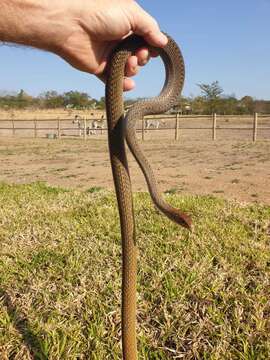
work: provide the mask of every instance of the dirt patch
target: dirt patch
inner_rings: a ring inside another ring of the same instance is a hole
[[[142,144],[145,153],[152,165],[162,191],[177,192],[192,194],[210,194],[240,201],[249,202],[259,202],[270,204],[270,141],[262,141],[254,143],[248,141],[226,140],[214,142],[196,138],[192,140],[187,136],[183,136],[177,143],[163,133],[162,137],[150,138]],[[1,138],[0,155],[1,170],[0,181],[11,183],[27,183],[35,181],[45,181],[52,185],[75,188],[84,190],[96,186],[113,189],[113,185],[108,153],[106,136],[91,137],[87,140],[75,139],[49,140],[45,139]],[[140,170],[130,154],[129,156],[133,186],[134,191],[146,191],[146,185]]]

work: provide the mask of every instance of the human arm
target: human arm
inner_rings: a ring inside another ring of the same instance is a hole
[[[149,44],[156,46],[165,46],[167,39],[160,31],[157,22],[148,14],[133,0],[59,0],[55,2],[48,0],[0,0],[1,11],[0,20],[0,40],[39,48],[57,54],[79,70],[91,73],[103,78],[109,54],[113,47],[121,40],[133,32],[143,36]],[[150,56],[148,49],[144,48],[139,50],[135,56],[129,58],[126,68],[126,77],[124,87],[126,91],[134,87],[134,82],[130,77],[136,74],[140,66],[145,64]]]

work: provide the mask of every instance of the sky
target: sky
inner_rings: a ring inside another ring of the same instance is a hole
[[[270,99],[270,0],[229,0],[225,1],[211,0],[171,0],[164,1],[142,0],[137,2],[147,11],[156,18],[162,30],[171,35],[179,44],[184,56],[186,67],[186,78],[183,96],[197,96],[200,92],[197,84],[202,83],[209,84],[218,80],[226,95],[234,95],[238,98],[249,95],[257,99]],[[35,96],[47,90],[55,90],[59,92],[74,90],[86,92],[93,98],[99,98],[104,95],[104,84],[92,75],[84,73],[74,69],[60,58],[52,54],[33,49],[0,45],[0,57],[1,61],[0,74],[0,90],[11,91],[18,91],[23,88],[27,93]],[[164,70],[160,59],[153,59],[148,65],[144,67],[136,78],[136,89],[126,94],[126,98],[154,96],[159,93],[164,81]]]

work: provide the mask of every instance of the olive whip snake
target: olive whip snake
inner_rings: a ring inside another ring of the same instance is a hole
[[[176,43],[170,38],[165,48],[161,49],[154,48],[160,55],[165,65],[166,77],[165,83],[160,95],[152,99],[140,101],[134,104],[124,118],[123,93],[123,81],[126,61],[135,51],[143,46],[150,47],[140,36],[132,35],[120,43],[113,51],[110,58],[107,70],[106,95],[106,106],[108,126],[109,151],[120,216],[122,243],[122,348],[124,360],[137,360],[136,329],[136,284],[137,262],[137,249],[135,237],[135,228],[131,185],[125,147],[126,142],[144,174],[153,201],[157,208],[173,221],[189,229],[192,225],[189,216],[174,208],[164,201],[159,191],[151,168],[136,140],[136,121],[142,120],[145,115],[151,115],[168,111],[175,103],[183,88],[185,71],[183,57]]]

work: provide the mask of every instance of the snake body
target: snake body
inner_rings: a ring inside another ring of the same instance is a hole
[[[120,43],[113,51],[110,58],[107,70],[106,95],[106,107],[108,126],[108,135],[110,158],[118,204],[121,228],[122,248],[122,312],[121,316],[122,328],[122,351],[124,360],[137,360],[136,327],[136,286],[137,264],[137,249],[135,235],[135,227],[131,185],[125,147],[125,140],[144,174],[153,201],[157,208],[173,221],[189,229],[192,225],[189,216],[165,202],[160,193],[151,167],[139,146],[136,140],[136,122],[146,115],[161,113],[169,110],[175,103],[183,88],[185,71],[183,57],[177,45],[170,37],[167,46],[162,49],[156,48],[152,50],[158,51],[165,65],[166,75],[165,83],[160,95],[152,99],[140,101],[133,105],[126,116],[124,116],[123,95],[123,82],[126,62],[129,56],[135,53],[137,49],[148,45],[140,36],[132,35]]]

